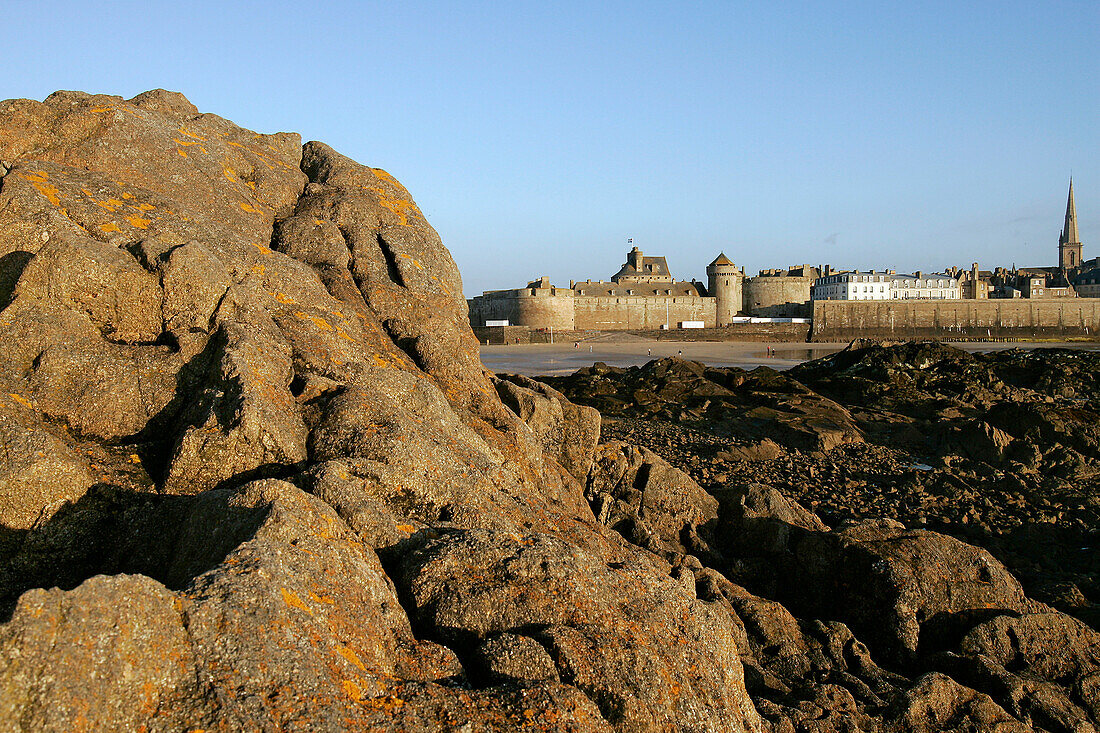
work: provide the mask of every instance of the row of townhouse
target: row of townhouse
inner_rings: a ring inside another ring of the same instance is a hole
[[[811,300],[877,300],[922,299],[939,300],[960,298],[959,279],[948,273],[932,273],[898,274],[893,271],[849,271],[828,274],[816,279],[811,288]]]

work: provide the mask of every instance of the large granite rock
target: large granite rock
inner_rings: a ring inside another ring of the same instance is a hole
[[[743,681],[732,615],[695,597],[687,576],[596,521],[584,493],[599,434],[599,416],[533,380],[492,381],[480,364],[455,263],[408,193],[394,178],[292,134],[261,135],[199,111],[179,94],[157,90],[130,99],[62,91],[43,101],[0,102],[0,727],[16,729],[191,730],[764,730]]]

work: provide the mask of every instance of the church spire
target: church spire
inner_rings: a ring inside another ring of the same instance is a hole
[[[1078,243],[1077,221],[1073,191],[1072,176],[1070,179],[1068,199],[1064,226],[1061,239],[1063,243],[1070,244],[1074,244]]]
[[[1059,267],[1064,270],[1080,267],[1083,259],[1083,247],[1078,237],[1077,219],[1073,191],[1073,184],[1071,176],[1064,227],[1059,238]]]

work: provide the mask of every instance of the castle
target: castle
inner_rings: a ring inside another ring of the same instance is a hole
[[[674,280],[664,257],[647,257],[635,246],[627,255],[627,261],[609,281],[597,280],[571,281],[568,289],[552,286],[547,277],[531,282],[524,288],[486,292],[469,300],[470,321],[474,328],[489,325],[516,325],[555,330],[614,330],[710,327],[729,325],[742,310],[743,271],[722,253],[707,267],[708,283]]]

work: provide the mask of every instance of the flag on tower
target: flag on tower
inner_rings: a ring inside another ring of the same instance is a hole
[[[632,243],[633,241],[633,239],[632,238],[628,238],[627,243]]]

